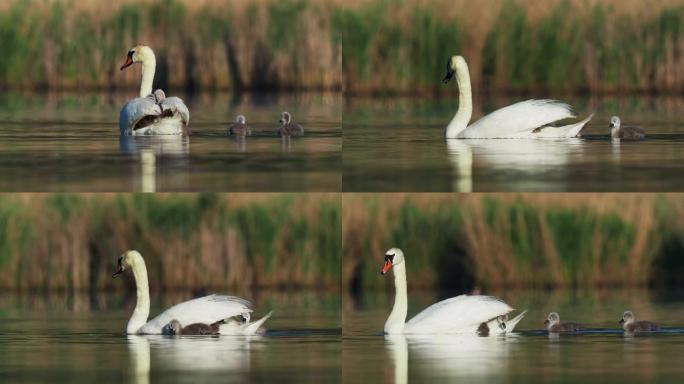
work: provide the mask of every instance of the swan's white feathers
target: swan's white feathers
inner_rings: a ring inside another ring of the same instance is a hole
[[[161,334],[162,328],[172,320],[175,319],[179,321],[181,325],[185,326],[190,324],[199,323],[211,324],[228,318],[252,312],[252,304],[248,301],[237,297],[213,294],[180,303],[173,306],[160,314],[141,327],[138,333],[143,334]]]
[[[452,333],[475,333],[482,322],[488,322],[500,316],[508,314],[514,309],[501,300],[491,296],[475,295],[461,295],[456,297],[444,300],[434,304],[421,312],[406,323],[404,333],[409,334]]]
[[[576,117],[571,108],[568,104],[556,100],[544,99],[533,99],[516,103],[492,112],[469,126],[459,134],[459,138],[517,138],[532,137],[534,131],[547,126],[559,120]]]
[[[131,100],[125,104],[120,113],[120,117],[119,121],[120,125],[120,130],[122,134],[129,134],[132,129],[140,120],[146,116],[160,116],[162,113],[162,109],[155,101],[154,96],[151,94],[146,97],[139,97]]]
[[[162,111],[170,110],[173,114],[181,117],[181,119],[185,125],[189,124],[190,115],[189,111],[187,107],[180,98],[176,97],[166,97],[160,103]]]

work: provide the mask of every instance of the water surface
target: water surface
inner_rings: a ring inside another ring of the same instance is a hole
[[[343,323],[343,374],[345,382],[427,383],[442,382],[579,382],[587,383],[668,382],[679,382],[684,375],[684,367],[680,362],[684,349],[684,294],[660,294],[641,290],[631,291],[541,292],[513,291],[491,293],[504,298],[512,307],[529,310],[526,316],[516,328],[515,334],[506,337],[488,338],[473,336],[431,336],[387,337],[382,335],[383,326],[392,306],[393,292],[369,293],[357,298],[348,297],[344,300]],[[656,334],[630,337],[622,333],[617,322],[625,308],[631,308],[638,318],[656,321],[667,330]],[[583,334],[552,337],[542,330],[545,317],[551,311],[559,311],[562,320],[582,322],[592,329]],[[409,318],[434,302],[458,294],[426,291],[409,291]]]
[[[458,108],[455,96],[444,96],[440,98],[347,98],[344,117],[343,190],[348,191],[569,191],[684,191],[684,180],[681,176],[684,162],[684,99],[676,96],[666,97],[637,96],[616,98],[559,97],[574,107],[580,118],[596,113],[583,132],[585,138],[556,140],[496,139],[484,140],[444,140],[444,129]],[[609,120],[612,115],[619,115],[624,125],[638,125],[647,129],[647,139],[642,141],[622,142],[611,140],[608,131]],[[473,121],[494,110],[528,98],[524,96],[484,96],[475,102]],[[554,95],[534,95],[540,98]]]
[[[134,304],[134,295],[114,294],[88,296],[0,294],[0,381],[17,383],[40,382],[60,383],[125,382],[139,383],[158,382],[192,383],[205,382],[237,383],[250,382],[271,382],[277,377],[280,382],[302,383],[341,382],[340,303],[339,294],[298,291],[287,293],[265,292],[240,295],[253,300],[258,318],[272,309],[275,314],[266,322],[267,330],[265,336],[186,336],[176,337],[154,336],[127,336],[123,333]],[[191,298],[192,294],[171,294],[156,298],[151,311],[152,317],[172,304]]]
[[[120,109],[134,93],[13,93],[0,95],[0,191],[298,191],[338,191],[341,187],[341,102],[337,93],[277,94],[255,94],[235,95],[219,93],[215,94],[180,95],[189,107],[191,136],[120,137],[118,123]],[[284,142],[276,135],[280,113],[285,110],[290,111],[296,120],[305,127],[306,135]],[[254,135],[240,142],[227,136],[226,128],[239,113],[245,115]]]

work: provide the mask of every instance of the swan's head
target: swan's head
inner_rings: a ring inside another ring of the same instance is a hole
[[[632,311],[626,310],[628,311],[624,311],[622,318],[619,322],[619,324],[624,324],[624,325],[633,323],[635,320],[634,313],[633,315]]]
[[[291,121],[292,120],[291,115],[289,112],[282,112],[281,117],[282,118],[278,121],[282,124],[289,124]]]
[[[173,319],[167,324],[162,328],[162,334],[165,335],[179,335],[181,330],[181,325],[179,321],[175,319]]]
[[[559,323],[560,322],[560,318],[558,313],[556,312],[551,312],[548,316],[546,320],[544,321],[544,325],[548,327],[547,328],[554,325]]]
[[[616,128],[620,128],[621,121],[619,117],[617,116],[612,116],[610,120],[610,124],[609,128],[612,129]]]
[[[238,115],[236,118],[236,122],[239,123],[244,124],[246,123],[246,119],[244,115]]]
[[[452,56],[447,63],[446,70],[446,74],[442,82],[446,84],[453,78],[456,73],[457,68],[461,68],[466,64],[465,59],[461,56]]]
[[[392,248],[385,252],[384,260],[384,264],[380,274],[382,275],[386,274],[392,267],[404,263],[404,255],[400,248]]]
[[[132,267],[136,260],[143,258],[138,251],[133,250],[129,250],[119,256],[117,261],[118,267],[112,277],[115,277],[123,272],[127,267]]]
[[[122,70],[135,63],[140,62],[142,63],[145,62],[155,61],[154,53],[150,47],[142,45],[137,45],[128,51],[126,60],[124,64],[119,68]]]

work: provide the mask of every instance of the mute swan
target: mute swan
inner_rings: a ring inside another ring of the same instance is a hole
[[[472,101],[470,77],[467,64],[463,56],[454,56],[447,62],[447,73],[442,82],[446,83],[456,74],[459,91],[459,107],[457,113],[447,127],[445,134],[447,139],[502,138],[566,138],[577,137],[580,131],[592,117],[593,114],[578,123],[557,127],[549,125],[563,119],[577,117],[572,113],[570,105],[554,100],[530,100],[519,102],[497,110],[485,116],[476,122],[468,126],[472,113]]]
[[[242,115],[238,115],[235,122],[228,127],[228,133],[230,136],[234,136],[238,137],[243,138],[251,135],[251,130],[246,124],[246,118]]]
[[[280,136],[302,136],[304,133],[304,128],[300,125],[292,121],[292,115],[288,112],[282,112],[280,121],[281,125],[278,131]]]
[[[655,323],[648,321],[636,321],[634,314],[628,310],[623,313],[622,319],[618,322],[623,325],[623,329],[627,332],[647,332],[658,331],[659,327]]]
[[[621,127],[621,119],[617,116],[613,116],[610,120],[610,129],[611,137],[615,139],[636,140],[645,138],[645,131],[643,128],[634,126],[627,126]]]
[[[241,316],[246,319],[245,324],[237,328],[247,331],[256,330],[271,314],[253,323],[249,323],[250,315],[252,311],[251,303],[241,298],[214,294],[194,299],[174,305],[151,320],[147,321],[149,315],[150,303],[147,272],[144,260],[140,253],[134,250],[130,250],[118,257],[118,268],[112,277],[115,277],[120,274],[128,267],[132,269],[136,284],[137,302],[133,313],[127,325],[126,334],[162,334],[162,328],[174,319],[185,324],[203,323],[212,324],[237,316]],[[255,329],[254,324],[258,324]]]
[[[441,301],[427,308],[405,323],[407,312],[407,293],[406,270],[403,252],[397,248],[391,248],[385,254],[385,261],[381,273],[383,275],[393,268],[396,293],[393,309],[386,322],[384,328],[385,334],[448,334],[465,333],[487,335],[496,335],[510,333],[527,312],[524,311],[509,321],[506,316],[514,309],[501,300],[490,296],[474,295],[462,295]]]
[[[119,126],[122,135],[181,135],[189,122],[189,111],[181,99],[177,97],[165,97],[163,90],[158,90],[152,93],[152,89],[156,63],[155,55],[151,48],[141,45],[133,47],[128,53],[126,60],[119,70],[122,70],[137,62],[142,62],[142,77],[139,97],[131,100],[125,104],[120,114]]]
[[[548,332],[559,333],[569,333],[579,331],[583,328],[581,324],[572,322],[565,322],[561,323],[559,315],[557,312],[551,312],[548,316],[544,323],[548,331]]]

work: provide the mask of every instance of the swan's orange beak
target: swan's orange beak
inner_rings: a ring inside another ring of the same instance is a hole
[[[381,275],[383,275],[387,273],[391,268],[392,267],[392,263],[390,260],[386,260],[381,271]]]
[[[120,68],[120,70],[122,70],[131,65],[134,63],[132,59],[131,55],[129,55],[126,60],[126,61]]]

